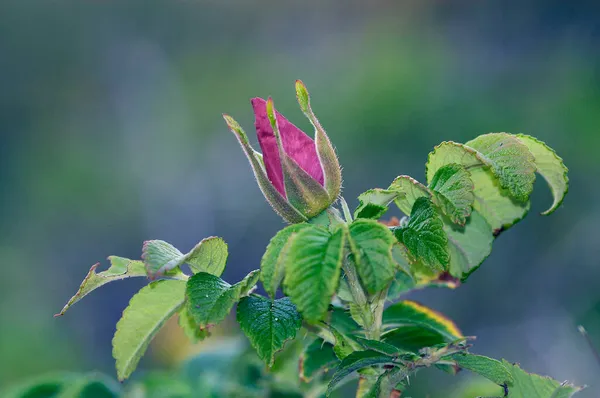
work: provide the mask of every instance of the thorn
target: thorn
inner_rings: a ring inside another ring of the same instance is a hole
[[[578,329],[579,331],[585,339],[591,350],[598,364],[600,365],[600,354],[594,345],[589,336],[586,330],[582,325],[578,325]]]

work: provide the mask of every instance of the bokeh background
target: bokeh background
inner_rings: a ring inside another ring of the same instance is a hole
[[[386,187],[396,175],[409,174],[423,181],[427,153],[442,140],[464,141],[491,130],[535,135],[556,149],[570,169],[571,187],[563,206],[551,218],[537,215],[552,201],[544,182],[538,177],[530,216],[496,241],[492,256],[459,290],[427,290],[414,297],[451,316],[467,335],[478,335],[474,352],[519,362],[528,370],[590,386],[580,397],[600,397],[600,367],[576,327],[585,324],[593,341],[600,347],[600,158],[600,10],[594,1],[487,2],[477,1],[312,1],[295,2],[223,0],[57,1],[3,0],[0,4],[0,306],[0,386],[53,370],[99,370],[114,375],[110,344],[115,325],[132,294],[145,282],[130,280],[105,286],[71,309],[62,319],[52,317],[74,292],[91,265],[112,254],[139,259],[143,240],[163,239],[186,251],[205,236],[222,235],[230,245],[230,260],[224,278],[234,282],[257,266],[268,240],[283,224],[263,200],[242,152],[221,118],[222,111],[231,114],[251,133],[253,121],[249,97],[273,95],[279,110],[302,128],[310,126],[295,104],[294,79],[301,78],[311,90],[314,108],[336,146],[344,171],[344,195],[353,207],[357,194],[371,187]],[[459,397],[476,396],[468,374],[452,377],[424,371],[412,381],[412,396],[447,397],[449,387]],[[162,333],[141,365],[142,369],[171,369],[192,350],[174,330]]]

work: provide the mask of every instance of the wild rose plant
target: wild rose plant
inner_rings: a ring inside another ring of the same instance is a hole
[[[568,190],[567,170],[561,158],[543,142],[524,134],[489,133],[462,144],[447,140],[434,148],[426,160],[426,185],[402,174],[386,188],[371,189],[358,196],[358,205],[352,213],[340,194],[342,182],[340,166],[332,142],[311,109],[309,93],[302,82],[296,81],[296,95],[301,109],[314,128],[314,136],[307,135],[275,110],[273,99],[252,98],[257,136],[262,154],[253,149],[241,126],[229,115],[223,116],[248,159],[257,182],[268,203],[289,224],[270,239],[259,268],[233,285],[221,279],[229,251],[223,238],[207,237],[185,254],[165,241],[151,240],[144,243],[140,261],[110,256],[111,267],[97,274],[94,264],[77,292],[58,315],[92,291],[106,283],[130,277],[146,277],[151,281],[132,298],[118,323],[112,345],[119,381],[130,377],[152,339],[168,319],[175,315],[186,334],[193,342],[209,338],[212,328],[225,319],[236,306],[236,319],[256,354],[264,364],[254,378],[241,379],[239,375],[246,366],[241,357],[229,363],[236,375],[223,368],[221,382],[191,386],[188,396],[348,396],[346,383],[357,379],[356,397],[400,397],[410,378],[426,367],[454,374],[463,368],[498,384],[497,396],[536,398],[569,397],[582,388],[524,372],[518,365],[472,353],[471,341],[449,317],[405,297],[412,291],[433,286],[455,289],[465,282],[490,253],[494,239],[524,217],[528,211],[536,173],[545,178],[555,199],[545,215],[557,210]],[[406,216],[401,220],[381,220],[389,206],[397,206]],[[198,372],[212,368],[216,363],[213,356]],[[255,293],[259,281],[267,296]],[[192,274],[182,272],[181,265],[188,264]],[[124,395],[133,391],[125,386]]]

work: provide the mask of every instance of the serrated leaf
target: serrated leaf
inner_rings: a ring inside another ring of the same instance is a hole
[[[415,325],[432,330],[442,336],[449,342],[464,337],[454,322],[442,314],[416,302],[408,300],[404,300],[389,306],[383,313],[383,323],[384,327],[389,328],[406,325]]]
[[[513,382],[513,378],[511,374],[500,361],[484,356],[467,353],[458,353],[448,357],[448,359],[455,361],[460,368],[467,369],[484,377],[499,385],[503,385],[510,386]]]
[[[261,280],[266,292],[273,298],[283,278],[285,269],[285,259],[290,246],[292,242],[290,237],[304,229],[313,227],[309,224],[301,223],[291,225],[278,232],[271,240],[266,249],[261,261]]]
[[[368,292],[372,294],[380,291],[388,285],[394,277],[395,269],[395,264],[391,254],[395,239],[387,227],[373,220],[362,219],[358,219],[351,224],[349,228],[350,245],[356,268],[362,283]]]
[[[454,289],[460,285],[460,280],[451,275],[447,272],[433,271],[421,263],[412,259],[406,247],[402,244],[398,242],[393,247],[392,254],[400,270],[396,275],[394,280],[388,290],[388,300],[393,301],[403,294],[412,290],[416,290],[431,287],[440,287]],[[451,248],[449,243],[449,253]],[[450,261],[453,260],[451,255]]]
[[[517,139],[526,146],[535,158],[536,171],[545,179],[549,186],[553,195],[553,202],[550,208],[542,213],[544,215],[549,215],[559,207],[568,191],[568,170],[563,161],[556,153],[556,152],[543,142],[533,137],[522,134],[517,134]]]
[[[518,365],[502,360],[502,363],[511,375],[513,379],[512,386],[509,387],[509,398],[568,398],[572,396],[577,392],[581,391],[584,387],[579,387],[566,383],[561,383],[549,377],[528,373],[521,369]]]
[[[431,192],[427,187],[410,176],[403,175],[397,177],[391,184],[388,190],[398,192],[398,196],[395,200],[396,204],[405,215],[410,215],[414,204],[417,199],[423,197],[431,197]]]
[[[473,211],[464,227],[454,225],[444,224],[444,230],[447,234],[450,257],[450,265],[449,270],[450,274],[464,281],[491,253],[494,237],[490,226],[485,219],[477,211]]]
[[[535,171],[536,169],[534,157],[527,147],[514,136],[506,133],[491,133],[478,136],[464,145],[473,148],[483,155],[492,167],[492,169],[499,179],[501,187],[508,190],[517,201],[524,202],[528,201],[530,195],[533,190],[533,184],[535,180]]]
[[[317,338],[304,349],[300,357],[299,367],[300,377],[304,382],[308,382],[315,376],[337,366],[340,362],[333,350],[333,345]]]
[[[113,346],[113,356],[116,361],[118,379],[122,381],[131,375],[152,339],[160,329],[164,323],[182,307],[185,301],[186,282],[177,280],[161,280],[150,283],[133,296],[128,306],[124,311],[122,317],[117,324],[116,331],[112,342]]]
[[[216,237],[209,237],[204,239],[199,243],[188,253],[185,256],[184,262],[189,264],[191,270],[195,273],[202,272],[206,272],[216,276],[221,276],[225,268],[228,256],[228,248],[226,243],[222,238]]]
[[[325,315],[332,298],[336,291],[340,277],[345,236],[343,229],[339,229],[333,234],[321,227],[304,228],[294,236],[286,256],[285,277],[284,282],[286,294],[290,297],[307,322],[314,323],[320,321]]]
[[[463,165],[452,163],[438,169],[430,182],[429,187],[433,192],[433,200],[446,216],[455,223],[463,226],[471,213],[474,199],[474,186],[470,174]]]
[[[387,210],[390,203],[400,195],[397,191],[379,189],[381,188],[376,188],[367,191],[359,195],[358,199],[359,201],[359,205],[354,213],[354,218],[379,219]]]
[[[69,300],[63,308],[56,316],[62,316],[71,306],[96,289],[110,282],[131,277],[139,277],[146,276],[146,270],[142,261],[135,261],[120,257],[110,255],[109,259],[111,266],[106,270],[96,274],[99,263],[92,266],[84,279],[75,295]]]
[[[179,325],[185,334],[193,344],[194,343],[201,341],[210,336],[210,331],[207,329],[203,329],[196,323],[194,319],[190,314],[188,310],[185,305],[179,310],[178,317],[178,321]]]
[[[282,349],[287,340],[294,339],[301,326],[302,318],[289,298],[284,298],[276,300],[269,299],[254,295],[243,297],[237,308],[237,319],[243,332],[248,338],[260,357],[268,366],[272,366],[276,352]]]
[[[406,246],[410,254],[413,259],[422,263],[430,269],[442,271],[448,269],[450,258],[448,251],[448,240],[446,234],[443,229],[443,223],[440,217],[430,199],[422,197],[416,200],[413,206],[410,219],[406,227],[402,227],[394,229],[394,234],[398,240]]]
[[[465,145],[452,142],[443,142],[434,149],[429,155],[426,170],[427,181],[431,182],[437,170],[446,165],[452,163],[462,164],[470,173],[474,186],[475,199],[473,206],[488,222],[496,234],[508,228],[525,216],[529,208],[529,202],[521,203],[512,199],[508,190],[501,188],[499,178],[494,174],[488,161],[476,150]]]
[[[329,396],[337,384],[345,378],[354,372],[364,368],[376,365],[393,364],[393,359],[389,356],[380,353],[375,351],[368,350],[364,351],[357,351],[352,353],[343,359],[332,377],[327,389],[326,396]]]
[[[150,240],[143,243],[142,258],[145,265],[148,276],[153,279],[183,264],[185,260],[185,256],[176,248],[167,242],[160,240]]]
[[[220,278],[208,273],[202,272],[195,274],[188,280],[187,284],[186,295],[188,299],[187,304],[187,309],[200,329],[210,328],[223,320],[229,313],[235,304],[257,283],[259,276],[258,271],[252,271],[244,280],[232,286]]]

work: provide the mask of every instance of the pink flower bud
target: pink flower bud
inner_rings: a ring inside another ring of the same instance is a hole
[[[262,156],[252,149],[243,130],[231,117],[224,115],[226,122],[237,138],[249,159],[258,183],[266,198],[278,214],[291,223],[302,222],[316,216],[329,207],[339,196],[341,188],[341,170],[334,150],[327,136],[310,108],[309,95],[301,81],[297,81],[296,88],[299,104],[315,128],[315,141],[275,110],[273,101],[256,98],[251,100],[255,116],[255,123],[259,144],[262,150]]]

